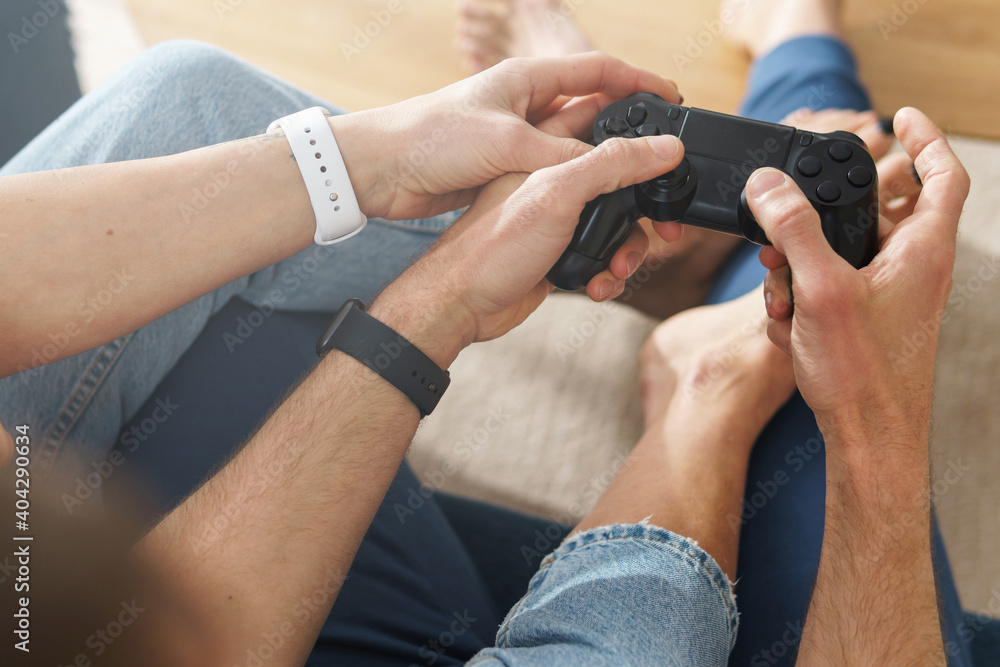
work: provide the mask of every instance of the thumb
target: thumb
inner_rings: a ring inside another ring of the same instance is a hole
[[[652,179],[676,168],[683,158],[684,150],[680,140],[670,134],[654,137],[630,139],[615,138],[607,140],[592,150],[567,162],[535,172],[528,180],[547,192],[558,192],[560,196],[551,198],[548,210],[549,217],[559,219],[577,219],[586,203],[603,194],[614,192],[622,188]]]
[[[836,279],[838,275],[851,269],[850,265],[836,254],[825,237],[819,216],[810,202],[791,178],[777,169],[761,169],[754,173],[746,186],[747,202],[757,221],[776,250],[786,257],[795,277],[796,284],[801,285],[808,290],[812,284],[818,286]]]

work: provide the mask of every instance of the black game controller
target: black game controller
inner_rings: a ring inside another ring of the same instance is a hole
[[[635,138],[669,133],[679,137],[685,148],[685,157],[676,169],[652,180],[601,196],[586,204],[570,245],[546,277],[557,288],[570,291],[582,289],[591,279],[606,268],[636,221],[645,216],[657,222],[673,221],[745,237],[760,246],[770,243],[747,205],[744,188],[752,173],[761,167],[776,167],[792,177],[819,213],[824,233],[834,250],[857,269],[867,265],[877,253],[879,200],[876,165],[860,137],[848,132],[820,134],[764,122],[671,104],[652,93],[638,93],[608,106],[595,121],[593,139],[595,145],[613,137]]]

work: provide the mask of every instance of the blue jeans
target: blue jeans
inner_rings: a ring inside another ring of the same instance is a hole
[[[622,525],[589,531],[559,546],[528,584],[528,592],[503,621],[492,649],[499,600],[473,543],[456,532],[461,508],[455,500],[430,498],[410,522],[400,522],[398,510],[420,486],[405,464],[371,527],[310,664],[456,664],[473,657],[475,664],[724,664],[736,639],[736,612],[729,583],[711,558],[684,538],[652,526]],[[314,247],[280,264],[226,286],[107,346],[0,381],[0,409],[9,423],[29,423],[44,436],[37,450],[36,475],[54,473],[56,488],[124,442],[120,427],[141,415],[140,407],[216,313],[235,295],[258,306],[274,288],[288,291],[283,307],[304,310],[332,310],[350,296],[369,298],[412,260],[455,216],[394,224],[375,220],[364,234],[320,256]],[[82,101],[6,166],[6,173],[162,155],[257,133],[273,118],[320,102],[214,49],[184,42],[155,48],[98,92]],[[812,455],[794,481],[746,523],[741,544],[740,592],[744,626],[732,658],[735,664],[787,662],[797,640],[787,641],[787,623],[804,616],[822,532],[822,453]],[[747,494],[752,498],[755,480],[767,479],[768,462],[806,439],[812,417],[791,403],[766,430],[752,460]],[[714,296],[719,299],[745,292],[760,282],[750,253],[740,253],[726,269]],[[477,515],[505,530],[536,526],[532,519],[484,506]],[[823,81],[823,66],[842,65],[847,51],[826,39],[811,47],[829,51],[814,63],[816,80]],[[780,69],[778,54],[792,42],[758,63],[754,77],[765,90],[769,72]],[[855,78],[839,76],[830,86],[849,94],[861,90]],[[760,113],[778,114],[783,100],[756,103]],[[558,544],[566,528],[547,525],[547,543]],[[814,106],[867,106],[862,92],[860,104],[838,103],[836,94]],[[809,105],[788,92],[787,111]],[[782,512],[794,514],[795,524],[779,525]],[[756,594],[745,589],[745,580],[760,582]]]

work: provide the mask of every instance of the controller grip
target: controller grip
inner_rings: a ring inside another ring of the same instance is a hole
[[[581,214],[579,223],[568,247],[546,275],[549,282],[558,289],[566,291],[578,291],[584,289],[591,279],[607,268],[616,251],[621,247],[640,215],[636,206],[633,187],[627,187],[612,193],[602,195],[587,203]]]

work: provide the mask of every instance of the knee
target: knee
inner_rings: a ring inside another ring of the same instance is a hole
[[[136,62],[139,71],[144,72],[148,78],[154,80],[160,78],[195,83],[211,81],[223,77],[229,76],[238,71],[245,71],[250,66],[238,57],[214,45],[194,40],[180,39],[163,42],[151,47]]]

